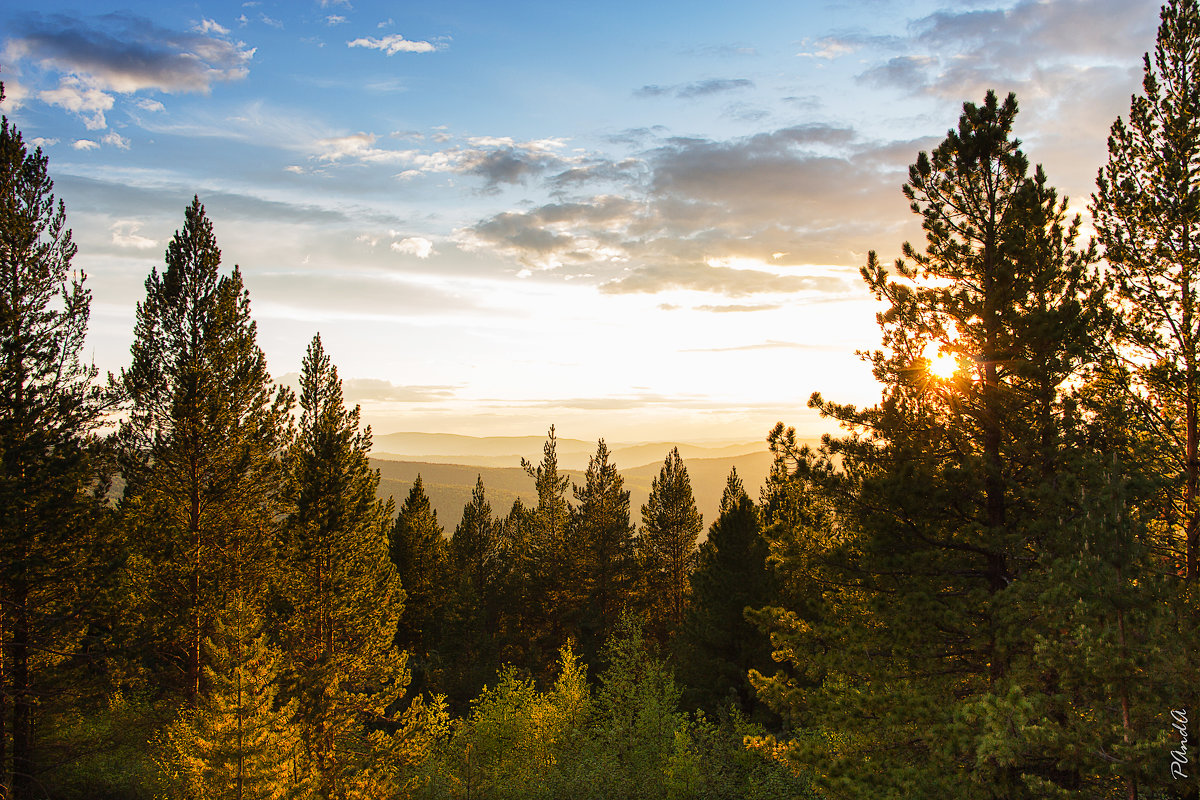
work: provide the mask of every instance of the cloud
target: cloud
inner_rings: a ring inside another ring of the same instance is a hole
[[[161,112],[165,110],[164,104],[157,100],[146,98],[141,98],[134,102],[137,107],[145,111],[152,112]]]
[[[464,250],[493,252],[536,274],[589,281],[611,294],[691,290],[736,297],[809,291],[839,297],[849,285],[841,274],[796,273],[791,265],[817,264],[856,269],[870,249],[897,245],[909,233],[919,233],[919,223],[906,218],[904,201],[897,190],[917,152],[936,141],[865,142],[853,128],[809,123],[732,139],[670,138],[632,158],[612,162],[593,156],[546,181],[563,197],[535,208],[507,210],[484,218],[458,232],[458,242]],[[570,197],[599,185],[606,186],[603,193]]]
[[[599,290],[607,294],[652,293],[670,290],[686,290],[717,293],[730,297],[739,297],[761,293],[791,293],[805,291],[841,293],[850,290],[850,285],[842,278],[786,275],[771,272],[694,264],[677,264],[668,266],[645,266],[635,269],[628,276],[602,284]],[[700,310],[719,310],[711,305]],[[743,307],[736,310],[762,310]]]
[[[327,15],[325,19],[326,24],[331,27],[337,25],[347,23],[347,18],[340,15]]]
[[[654,97],[670,95],[680,99],[691,99],[754,88],[754,82],[748,79],[710,79],[702,81],[670,86],[647,85],[636,91],[635,95],[642,97]]]
[[[199,23],[194,25],[192,30],[203,35],[214,33],[223,36],[228,36],[231,31],[210,19],[204,19]]]
[[[246,77],[255,50],[218,34],[211,27],[205,32],[178,32],[159,27],[147,19],[125,12],[117,12],[95,17],[83,18],[65,15],[36,15],[25,18],[8,43],[6,54],[13,61],[30,60],[45,68],[62,73],[68,85],[83,89],[126,94],[146,90],[207,93],[215,83],[240,80]]]
[[[425,53],[437,51],[438,47],[429,41],[416,41],[408,40],[399,34],[391,34],[381,38],[367,37],[362,37],[347,42],[347,46],[351,48],[358,47],[383,51],[389,56],[402,52],[413,53]]]
[[[56,138],[36,137],[30,140],[30,143],[39,148],[47,148],[52,146],[58,144],[60,140]]]
[[[421,259],[427,259],[434,253],[433,244],[430,240],[422,237],[407,237],[391,243],[389,249],[402,254],[411,255]]]
[[[59,88],[40,92],[38,97],[48,104],[59,107],[79,115],[83,118],[86,127],[90,130],[101,130],[107,127],[106,114],[113,106],[115,98],[93,86],[85,85],[80,79],[73,76],[65,76],[60,79]]]
[[[343,136],[318,139],[312,145],[313,157],[320,162],[354,164],[395,164],[407,167],[397,177],[412,178],[425,174],[453,173],[483,178],[485,192],[495,192],[501,184],[519,184],[532,177],[556,170],[563,170],[580,161],[577,157],[562,155],[559,151],[566,143],[559,139],[547,139],[519,142],[507,137],[475,137],[460,145],[441,150],[425,150],[413,148],[394,150],[375,146],[380,138],[373,133],[360,132]],[[435,143],[442,144],[441,137],[434,136]]]
[[[105,144],[116,147],[123,150],[130,150],[130,141],[114,131],[108,133],[103,136],[101,141]]]
[[[396,402],[417,403],[438,402],[453,398],[460,387],[453,385],[398,385],[386,380],[366,378],[349,378],[342,380],[343,399],[348,403],[377,402]],[[299,373],[289,372],[278,377],[277,382],[299,390]]]
[[[1119,0],[1021,0],[1009,8],[970,8],[938,11],[911,23],[909,36],[895,43],[907,53],[868,67],[858,78],[868,85],[893,87],[953,100],[981,96],[986,88],[1001,87],[1016,89],[1019,95],[1070,95],[1062,90],[1063,72],[1077,72],[1080,63],[1122,65],[1137,61],[1147,42],[1153,41],[1158,20],[1157,5]]]
[[[764,304],[737,304],[715,305],[703,305],[695,306],[693,310],[717,313],[736,313],[753,312],[769,310],[775,310],[782,308],[782,304],[776,303],[768,303]]]
[[[73,148],[80,151],[88,151],[97,149],[101,146],[97,142],[86,139],[79,139],[72,143]]]
[[[157,247],[157,241],[140,235],[136,232],[143,226],[140,220],[118,220],[109,227],[112,232],[112,244],[118,247],[143,250]]]

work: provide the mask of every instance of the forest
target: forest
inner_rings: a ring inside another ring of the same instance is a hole
[[[933,151],[918,153],[902,189],[926,235],[888,266],[871,253],[860,275],[880,305],[881,350],[864,353],[882,390],[878,404],[863,409],[813,395],[808,404],[843,430],[811,449],[781,422],[765,437],[774,465],[757,498],[731,472],[716,517],[705,531],[679,451],[667,453],[644,506],[635,510],[602,438],[580,484],[559,473],[553,425],[539,463],[522,462],[538,501],[494,510],[481,478],[458,521],[437,519],[419,477],[400,503],[379,497],[370,430],[343,400],[341,380],[318,335],[309,344],[295,393],[269,375],[240,271],[223,269],[213,224],[197,197],[145,285],[128,366],[105,379],[83,357],[91,298],[46,158],[4,117],[0,138],[0,798],[605,798],[1195,798],[1200,785],[1189,716],[1200,715],[1200,322],[1200,4],[1169,0],[1128,116],[1114,122],[1085,227],[1016,139],[1017,98],[988,92]]]

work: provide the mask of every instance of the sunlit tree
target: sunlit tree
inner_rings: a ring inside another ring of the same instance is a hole
[[[76,252],[62,202],[55,200],[47,159],[39,149],[30,152],[20,133],[5,116],[0,121],[0,795],[18,799],[35,797],[41,770],[54,766],[40,762],[38,727],[54,704],[48,679],[76,649],[87,618],[82,613],[95,598],[107,527],[104,491],[107,487],[103,462],[97,459],[95,433],[105,406],[93,382],[97,370],[81,360],[92,300],[82,273],[71,266]]]

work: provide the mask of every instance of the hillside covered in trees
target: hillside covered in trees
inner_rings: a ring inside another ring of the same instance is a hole
[[[1089,209],[1094,238],[1020,146],[1017,98],[988,92],[933,151],[918,153],[902,190],[926,234],[889,267],[872,252],[860,274],[881,306],[882,349],[865,355],[882,390],[878,404],[863,409],[813,395],[809,403],[845,431],[809,448],[782,422],[766,435],[772,466],[757,497],[732,470],[706,527],[679,449],[663,454],[642,503],[635,503],[603,438],[577,474],[561,469],[552,425],[539,458],[520,464],[530,500],[498,503],[481,476],[455,516],[434,512],[423,478],[381,496],[371,439],[318,335],[310,341],[294,392],[269,375],[240,271],[223,267],[213,221],[194,198],[138,305],[129,365],[105,381],[82,359],[91,300],[47,159],[4,118],[0,133],[0,798],[39,798],[1140,798],[1197,797],[1198,780],[1189,717],[1200,705],[1200,453],[1200,5],[1170,0],[1128,117],[1116,120]]]

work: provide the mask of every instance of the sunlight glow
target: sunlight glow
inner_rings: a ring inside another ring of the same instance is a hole
[[[952,379],[959,369],[958,359],[951,353],[945,352],[938,343],[930,341],[926,346],[923,355],[928,362],[928,370],[933,376],[945,380]]]

